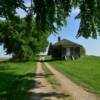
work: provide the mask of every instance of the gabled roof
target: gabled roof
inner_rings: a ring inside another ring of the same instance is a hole
[[[80,46],[80,45],[69,40],[65,39],[61,40],[60,41],[55,43],[55,44],[52,45],[54,46],[60,46],[58,45],[67,46]]]

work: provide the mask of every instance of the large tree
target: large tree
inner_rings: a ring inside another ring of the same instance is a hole
[[[4,49],[6,50],[7,54],[11,54],[14,56],[12,57],[17,59],[24,60],[29,60],[33,58],[33,56],[41,52],[44,52],[48,44],[47,38],[48,36],[48,32],[45,32],[45,34],[39,33],[38,34],[36,28],[35,30],[34,20],[32,21],[32,25],[33,25],[30,31],[28,31],[29,26],[28,28],[27,25],[28,23],[26,21],[26,17],[25,19],[21,19],[18,17],[16,17],[16,20],[12,21],[1,21],[0,24],[0,43],[3,43],[4,45]]]
[[[60,27],[66,23],[66,17],[69,16],[71,11],[73,7],[78,7],[80,9],[80,13],[76,16],[76,18],[80,18],[80,25],[79,30],[77,36],[82,36],[86,38],[91,37],[95,38],[99,35],[100,29],[100,19],[99,21],[100,15],[100,0],[30,0],[31,6],[29,7],[26,6],[24,1],[27,1],[25,0],[0,0],[0,16],[8,19],[13,20],[15,15],[16,15],[16,8],[20,8],[24,10],[27,14],[28,15],[35,19],[36,24],[37,28],[37,30],[44,31],[48,28],[50,32],[56,32],[56,30],[60,28]],[[29,19],[28,21],[30,22]]]

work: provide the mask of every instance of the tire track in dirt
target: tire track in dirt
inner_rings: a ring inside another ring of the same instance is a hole
[[[52,87],[50,83],[46,80],[46,76],[47,76],[44,72],[42,65],[42,63],[40,62],[37,63],[37,68],[35,80],[33,80],[37,83],[35,83],[35,87],[32,88],[34,89],[30,89],[29,92],[31,95],[31,100],[69,100],[69,95],[65,95],[64,93],[57,91],[53,88]]]

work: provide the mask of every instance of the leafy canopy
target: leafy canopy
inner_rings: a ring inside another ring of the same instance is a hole
[[[86,38],[91,37],[95,38],[99,35],[100,29],[100,19],[99,21],[100,15],[100,0],[30,0],[29,2],[31,3],[30,7],[26,6],[25,1],[28,1],[26,0],[0,0],[0,16],[10,20],[14,20],[14,18],[16,14],[16,8],[20,8],[24,10],[27,14],[27,15],[32,17],[35,21],[37,30],[46,31],[44,30],[49,29],[50,32],[54,32],[66,23],[66,17],[69,16],[71,11],[73,7],[78,7],[80,9],[80,13],[75,17],[81,19],[80,24],[79,30],[77,36],[82,36]],[[28,21],[30,22],[29,19]]]
[[[48,44],[47,40],[48,34],[49,33],[44,32],[46,33],[41,35],[39,32],[38,34],[35,28],[34,21],[32,21],[33,26],[34,25],[31,30],[32,31],[28,32],[27,24],[28,24],[26,21],[26,19],[19,19],[19,17],[16,17],[16,21],[12,22],[13,21],[1,21],[0,24],[0,43],[3,43],[4,45],[4,49],[6,50],[7,54],[11,54],[14,56],[12,57],[17,59],[24,60],[29,60],[33,58],[33,56],[41,52],[44,52]]]

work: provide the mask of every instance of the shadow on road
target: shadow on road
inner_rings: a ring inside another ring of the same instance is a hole
[[[70,96],[71,95],[66,95],[62,93],[53,92],[49,92],[47,93],[30,93],[31,96],[32,94],[32,100],[42,100],[45,98],[55,97],[58,98],[66,98]],[[46,100],[50,100],[51,99],[44,99]]]

